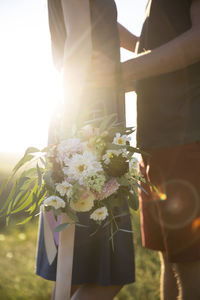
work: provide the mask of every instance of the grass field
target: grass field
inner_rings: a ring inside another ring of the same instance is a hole
[[[0,223],[1,226],[0,231],[0,300],[49,300],[51,295],[52,283],[38,277],[34,274],[35,262],[35,253],[37,238],[37,225],[38,219],[36,219],[25,226],[15,226],[16,220],[9,227],[5,227]],[[136,267],[136,283],[125,286],[114,300],[128,300],[132,299],[139,300],[159,300],[159,261],[157,253],[141,248],[141,241],[139,219],[139,213],[133,213],[133,228],[135,235]],[[6,175],[7,171],[5,168],[0,174],[0,179]]]

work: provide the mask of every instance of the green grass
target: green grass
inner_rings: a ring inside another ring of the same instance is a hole
[[[37,240],[37,220],[24,226],[19,226],[13,225],[5,228],[0,231],[0,300],[24,300],[28,299],[35,300],[41,300],[50,299],[51,291],[53,284],[50,282],[38,277],[34,274],[35,264],[35,252]],[[141,300],[159,300],[159,263],[157,253],[143,249],[141,245],[139,226],[139,215],[134,213],[133,223],[135,235],[136,265],[136,283],[125,286],[114,300],[128,300],[132,299]]]
[[[0,222],[0,300],[49,300],[51,297],[51,291],[54,284],[39,277],[34,274],[37,237],[37,226],[38,221],[37,218],[33,221],[23,226],[16,226],[16,221],[8,227],[3,227]],[[136,257],[136,283],[125,286],[114,300],[159,300],[159,279],[160,275],[158,254],[154,252],[145,249],[141,247],[141,243],[139,213],[133,213],[133,222],[134,238]],[[0,156],[0,179],[1,181],[8,173],[8,169],[6,163],[6,156]],[[17,159],[13,157],[9,157],[8,165],[10,170],[16,162]]]

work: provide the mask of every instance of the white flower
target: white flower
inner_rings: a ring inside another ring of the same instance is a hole
[[[51,206],[55,208],[56,209],[58,209],[62,207],[62,208],[65,207],[65,201],[59,197],[54,195],[52,196],[51,196],[47,198],[43,201],[43,204],[46,206]]]
[[[58,145],[57,150],[57,162],[61,163],[61,164],[73,154],[79,152],[80,152],[83,150],[83,146],[80,139],[76,138],[70,138],[66,140],[64,140]]]
[[[61,182],[63,183],[57,183],[56,186],[56,190],[59,192],[61,196],[65,196],[66,195],[69,199],[72,189],[72,185],[66,181]]]
[[[130,160],[129,164],[129,168],[130,170],[137,169],[138,168],[138,164],[139,162],[137,158],[135,157],[134,157]]]
[[[126,145],[126,142],[128,142],[132,139],[130,137],[126,135],[122,135],[122,137],[120,133],[116,133],[116,135],[113,140],[113,144],[120,145]]]
[[[105,219],[108,215],[108,211],[106,207],[105,206],[100,208],[99,208],[94,211],[90,216],[90,218],[96,221],[101,221]]]
[[[84,151],[83,154],[74,154],[68,163],[68,166],[63,168],[63,172],[68,176],[70,180],[76,180],[80,183],[78,184],[84,185],[84,179],[88,177],[91,174],[103,171],[103,169],[101,163],[97,161],[96,156],[92,153],[88,151]]]
[[[77,202],[76,203],[72,201],[70,203],[71,208],[76,211],[79,212],[85,212],[90,211],[94,204],[95,197],[92,193],[88,191],[83,189],[84,190],[80,190],[79,194],[79,198]]]
[[[123,157],[127,156],[126,155],[126,149],[121,149],[117,150],[107,150],[105,156],[104,154],[102,158],[105,164],[109,164],[111,159],[115,156],[118,156],[122,154]]]

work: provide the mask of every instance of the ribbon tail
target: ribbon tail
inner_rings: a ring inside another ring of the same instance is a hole
[[[75,226],[76,225],[72,224],[60,232],[58,250],[57,272],[56,281],[55,300],[61,300],[65,299],[68,300],[70,299],[71,287],[72,272],[73,262],[74,244]],[[61,214],[61,224],[64,223],[72,223],[72,221],[65,213]]]
[[[56,256],[57,252],[57,248],[55,244],[53,233],[50,227],[44,207],[43,208],[44,227],[44,239],[45,245],[48,261],[50,265],[52,264]]]

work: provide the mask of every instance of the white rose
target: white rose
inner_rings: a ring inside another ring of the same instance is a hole
[[[54,196],[51,196],[47,198],[43,201],[43,204],[46,206],[51,206],[55,208],[56,209],[58,209],[62,207],[62,208],[66,206],[64,205],[66,205],[64,200],[57,196],[53,195]]]

